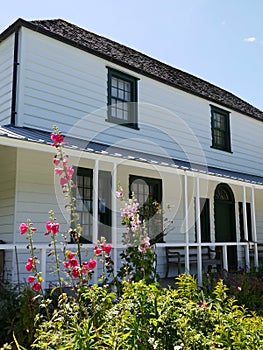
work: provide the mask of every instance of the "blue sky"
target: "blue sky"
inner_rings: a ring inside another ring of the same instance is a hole
[[[19,17],[29,20],[33,19],[62,18],[89,30],[134,48],[159,60],[211,82],[233,93],[262,110],[263,109],[263,0],[257,0],[147,0],[134,0],[129,2],[121,0],[76,0],[72,1],[50,0],[41,1],[23,0],[13,0],[1,5],[0,18],[0,28],[1,32]]]

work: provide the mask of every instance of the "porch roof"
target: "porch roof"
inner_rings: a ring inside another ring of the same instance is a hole
[[[251,174],[233,171],[225,169],[202,165],[198,164],[194,164],[189,162],[177,159],[131,150],[99,143],[66,136],[65,139],[66,144],[65,147],[82,151],[119,158],[131,160],[143,163],[145,163],[185,170],[230,179],[259,185],[263,185],[263,177]],[[8,125],[0,126],[0,139],[2,137],[11,139],[40,144],[46,144],[51,145],[50,132],[27,128]]]

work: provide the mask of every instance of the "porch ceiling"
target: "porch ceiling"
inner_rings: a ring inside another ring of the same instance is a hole
[[[65,138],[66,148],[74,149],[101,155],[105,154],[112,157],[125,159],[143,163],[151,164],[185,170],[223,178],[235,180],[258,185],[263,185],[263,177],[251,174],[232,171],[224,169],[201,165],[167,157],[150,154],[107,145],[66,136]],[[1,143],[1,138],[7,138],[16,141],[16,140],[28,142],[32,142],[38,144],[46,144],[51,145],[50,134],[49,132],[27,128],[9,125],[4,126],[0,126],[0,145]]]

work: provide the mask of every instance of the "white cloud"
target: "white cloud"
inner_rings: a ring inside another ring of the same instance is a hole
[[[244,39],[244,41],[249,42],[255,42],[256,40],[256,38],[254,37],[248,37]]]

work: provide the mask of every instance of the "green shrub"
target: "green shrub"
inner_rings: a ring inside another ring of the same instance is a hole
[[[191,349],[263,349],[263,328],[262,317],[253,313],[249,313],[242,307],[237,305],[233,298],[228,297],[228,291],[222,280],[218,282],[210,296],[206,297],[204,293],[198,289],[196,281],[192,276],[183,275],[177,279],[177,288],[162,289],[157,283],[148,285],[143,281],[129,283],[123,281],[123,295],[115,301],[115,294],[97,286],[88,289],[75,299],[70,299],[65,293],[60,296],[58,305],[50,321],[43,322],[38,328],[35,341],[31,348],[44,349],[144,349],[164,349],[168,350]]]
[[[38,300],[34,298],[36,295],[32,289],[28,285],[18,286],[13,286],[8,283],[0,283],[0,325],[1,323],[0,332],[0,346],[2,346],[6,343],[11,343],[13,340],[13,333],[14,333],[19,343],[23,345],[31,344],[34,338],[34,320],[39,310],[38,307]]]
[[[237,304],[246,308],[250,311],[254,311],[258,314],[263,315],[263,275],[262,270],[258,271],[253,271],[248,272],[241,269],[236,272],[232,272],[222,271],[218,273],[207,275],[204,276],[204,290],[207,295],[211,292],[219,280],[223,280],[224,284],[227,286],[227,295],[235,299]]]

